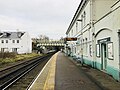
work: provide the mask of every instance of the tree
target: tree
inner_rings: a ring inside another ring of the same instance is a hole
[[[44,42],[49,41],[49,37],[45,35],[38,35],[38,38],[40,42]]]

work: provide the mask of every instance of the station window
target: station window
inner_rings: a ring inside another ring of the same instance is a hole
[[[72,28],[71,35],[72,37],[73,35],[73,30]]]
[[[75,54],[76,52],[76,46],[75,48]]]
[[[83,23],[85,26],[86,22],[86,12],[84,10],[83,19]]]
[[[89,51],[91,57],[92,55],[92,45],[89,45]]]
[[[86,41],[85,47],[85,51],[86,57],[88,54],[88,50],[87,52],[88,48],[88,45]]]
[[[76,35],[78,31],[78,22],[76,22]]]
[[[81,15],[81,28],[83,28],[83,15]]]

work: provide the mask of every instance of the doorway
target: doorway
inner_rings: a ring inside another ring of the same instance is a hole
[[[102,66],[102,70],[106,70],[107,64],[107,44],[105,43],[101,43],[101,60],[102,64],[101,62]]]

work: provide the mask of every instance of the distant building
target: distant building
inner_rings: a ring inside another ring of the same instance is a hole
[[[66,53],[70,54],[71,56],[80,57],[83,61],[84,63],[89,65],[100,70],[105,72],[113,76],[116,80],[120,81],[120,0],[81,0],[80,4],[69,26],[66,32],[67,37],[77,37],[77,41],[67,41],[66,48]]]
[[[0,52],[14,52],[19,54],[26,53],[31,53],[32,51],[32,42],[30,37],[28,33],[26,32],[0,32]]]

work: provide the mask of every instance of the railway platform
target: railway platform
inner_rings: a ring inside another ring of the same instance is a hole
[[[44,67],[28,89],[29,90],[119,90],[120,88],[120,82],[115,81],[112,77],[105,73],[92,68],[86,65],[82,66],[71,58],[72,57],[65,56],[64,53],[60,52],[57,52],[57,53],[53,55],[46,65]]]

